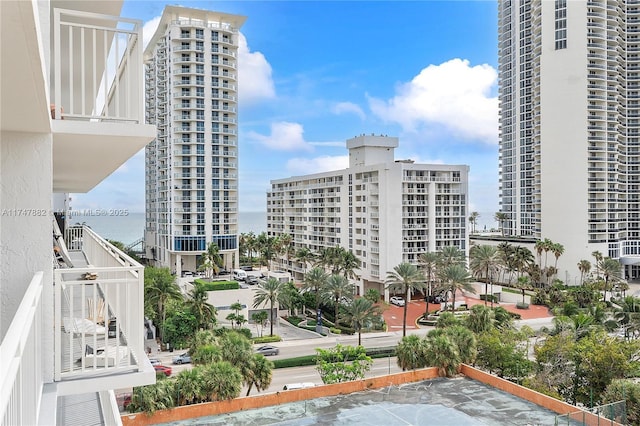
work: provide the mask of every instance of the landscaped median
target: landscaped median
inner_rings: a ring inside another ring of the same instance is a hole
[[[428,368],[348,382],[318,386],[311,388],[284,391],[262,395],[236,398],[231,400],[190,405],[177,407],[170,410],[157,411],[150,416],[143,413],[134,413],[121,416],[123,426],[141,426],[172,422],[206,416],[211,416],[233,412],[258,408],[311,399],[352,393],[366,390],[383,388],[392,385],[397,385],[431,379],[438,377],[438,371],[436,367]]]

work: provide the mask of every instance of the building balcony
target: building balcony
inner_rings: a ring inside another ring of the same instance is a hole
[[[42,424],[55,422],[55,419],[43,419],[38,410],[47,395],[53,393],[55,402],[64,406],[64,397],[76,394],[95,393],[100,399],[109,397],[110,389],[147,385],[155,382],[155,371],[148,361],[143,348],[144,330],[143,267],[86,227],[70,228],[67,238],[72,251],[63,251],[67,268],[54,270],[54,282],[46,282],[43,272],[35,273],[0,346],[0,417],[2,424]],[[51,356],[54,367],[54,385],[47,384],[41,367],[42,345],[53,334],[54,350]],[[54,290],[53,324],[43,326],[48,310],[43,293],[45,286]],[[102,419],[107,424],[117,424],[119,420],[117,411],[105,410]],[[95,274],[96,280],[88,279],[86,274]]]
[[[90,385],[92,391],[97,391],[155,383],[155,372],[149,363],[144,350],[144,267],[135,261],[87,227],[73,227],[66,230],[65,240],[69,251],[69,259],[73,267],[54,269],[54,324],[54,342],[55,348],[54,379],[59,393],[70,394],[86,392],[86,383]]]
[[[53,23],[51,106],[53,142],[53,192],[87,192],[119,167],[155,137],[155,126],[144,124],[143,101],[144,81],[142,55],[142,32],[140,21],[81,11],[53,9]]]

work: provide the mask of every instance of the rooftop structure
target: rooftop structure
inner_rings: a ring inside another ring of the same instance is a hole
[[[146,121],[158,125],[156,139],[146,147],[146,231],[145,236],[146,256],[154,266],[167,266],[179,276],[184,271],[196,271],[198,259],[212,241],[216,243],[224,260],[224,268],[229,269],[239,266],[238,249],[238,128],[237,114],[238,72],[237,67],[238,31],[246,17],[217,12],[173,6],[166,6],[156,32],[145,50],[146,96]]]

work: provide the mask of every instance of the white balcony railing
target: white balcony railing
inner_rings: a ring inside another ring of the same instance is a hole
[[[72,10],[54,9],[54,39],[52,49],[53,67],[53,96],[52,115],[57,119],[130,122],[140,124],[144,123],[143,103],[144,77],[142,65],[142,29],[140,21],[113,16]]]
[[[38,424],[38,416],[36,407],[40,407],[43,383],[41,360],[42,325],[42,306],[43,272],[37,272],[32,279],[5,336],[0,345],[0,425],[33,425]]]
[[[100,375],[138,371],[142,371],[146,357],[144,353],[144,331],[143,266],[100,237],[88,227],[67,228],[66,241],[74,268],[55,269],[55,380],[76,379]]]

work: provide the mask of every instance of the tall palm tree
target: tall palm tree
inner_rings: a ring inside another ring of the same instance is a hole
[[[223,262],[222,256],[220,255],[218,246],[215,242],[211,242],[207,247],[207,251],[203,255],[203,265],[205,268],[208,277],[210,278],[220,270],[220,266],[222,266]]]
[[[477,212],[475,210],[473,213],[472,211],[469,217],[469,222],[471,223],[472,227],[471,233],[475,233],[476,232],[477,220],[480,216],[481,215]]]
[[[332,302],[335,308],[334,317],[337,325],[338,317],[338,311],[340,306],[340,302],[343,297],[349,300],[352,300],[354,295],[355,286],[349,282],[347,278],[341,275],[332,274],[334,275],[329,276],[323,289],[324,296]]]
[[[501,233],[504,237],[504,222],[505,222],[509,219],[509,215],[507,213],[503,212],[496,212],[494,216],[494,219],[498,222],[500,227]]]
[[[516,268],[520,277],[535,263],[535,261],[533,254],[527,247],[521,246],[516,246],[514,255]]]
[[[487,305],[488,286],[491,276],[496,269],[499,262],[497,254],[497,250],[494,246],[486,245],[475,245],[470,250],[470,266],[473,273],[479,278],[484,276],[485,280],[485,297],[484,304]]]
[[[621,272],[622,266],[618,260],[607,257],[600,262],[599,269],[605,281],[604,294],[604,301],[606,301],[606,295],[607,291],[612,284],[617,282],[621,280]]]
[[[282,288],[283,290],[283,284],[278,279],[271,277],[265,282],[260,283],[255,290],[253,307],[256,308],[267,303],[268,302],[270,306],[269,314],[270,322],[270,335],[273,336],[273,326],[274,322],[273,313],[274,306],[276,302],[280,303],[283,296]]]
[[[182,300],[182,294],[179,287],[176,283],[176,278],[171,273],[169,268],[148,268],[144,269],[144,286],[145,298],[150,304],[156,308],[156,312],[161,323],[159,325],[161,341],[164,337],[164,326],[166,318],[166,310],[165,312],[166,303],[170,300]]]
[[[426,252],[419,255],[418,261],[422,268],[427,281],[427,291],[425,301],[426,299],[425,318],[429,313],[429,300],[432,294],[433,285],[433,281],[436,275],[437,267],[439,260],[439,253],[435,252]]]
[[[558,243],[553,243],[550,251],[554,254],[555,260],[554,266],[557,270],[557,262],[559,258],[564,252],[564,247],[562,244]]]
[[[352,251],[340,248],[340,255],[338,258],[338,271],[342,273],[345,278],[352,279],[356,277],[355,270],[360,268],[361,262],[355,255]]]
[[[215,307],[208,303],[208,295],[203,285],[196,282],[189,293],[189,297],[186,301],[186,305],[190,308],[190,310],[195,317],[198,323],[198,329],[203,328],[211,328],[216,323],[216,312]]]
[[[273,258],[277,255],[278,251],[278,238],[273,236],[269,236],[266,232],[263,232],[258,235],[257,240],[257,247],[268,269],[271,269],[271,262]]]
[[[285,268],[290,271],[289,259],[291,254],[293,254],[295,250],[292,244],[293,242],[293,238],[289,233],[285,233],[277,236],[278,242],[278,252],[285,255],[286,263],[287,267]]]
[[[380,316],[380,309],[371,301],[363,297],[355,298],[352,303],[344,307],[342,318],[351,328],[358,332],[358,346],[361,346],[361,331],[365,326],[365,325],[374,321]]]
[[[316,312],[319,310],[320,302],[321,289],[325,286],[328,276],[328,275],[323,269],[318,267],[314,267],[314,268],[307,272],[305,275],[302,287],[301,286],[302,291],[311,291],[315,294],[315,298],[316,306],[315,305]]]
[[[595,251],[591,253],[595,260],[595,264],[596,276],[598,278],[600,278],[600,267],[602,262],[604,258],[603,254],[599,251]]]
[[[322,267],[329,270],[334,274],[338,273],[338,266],[340,262],[341,252],[341,248],[338,246],[334,247],[325,247],[319,250],[315,260],[316,260],[315,265],[317,267]]]
[[[455,246],[444,246],[439,253],[439,263],[438,267],[441,269],[454,264],[465,264],[466,258],[464,251]]]
[[[454,264],[447,267],[441,271],[440,278],[451,291],[453,296],[452,310],[455,310],[455,306],[456,294],[458,290],[463,290],[475,293],[473,286],[470,283],[471,278],[465,266],[458,264]]]
[[[406,262],[404,262],[394,267],[393,271],[388,271],[385,283],[387,287],[390,291],[399,291],[404,295],[405,299],[403,318],[403,336],[406,336],[406,325],[408,305],[411,299],[411,294],[416,290],[423,290],[425,287],[425,276],[420,272],[416,266]]]
[[[584,283],[584,278],[590,271],[592,266],[590,261],[585,259],[579,261],[577,265],[579,270],[581,274],[581,279],[580,284],[583,285]]]
[[[315,258],[314,253],[310,249],[306,247],[302,247],[296,251],[295,256],[297,261],[303,264],[303,269],[306,271],[308,265],[314,262]]]

